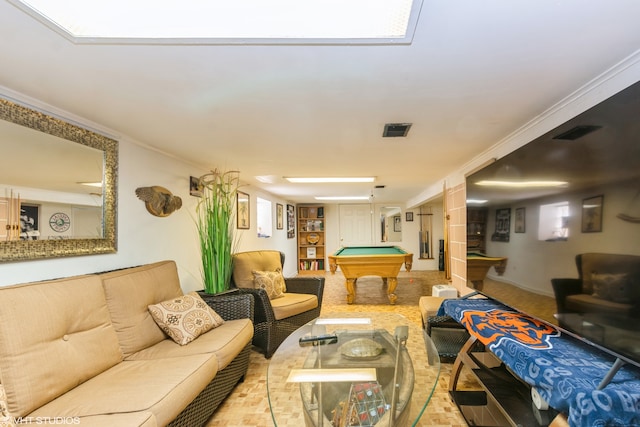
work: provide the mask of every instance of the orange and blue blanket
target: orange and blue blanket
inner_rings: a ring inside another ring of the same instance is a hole
[[[460,323],[518,376],[537,390],[550,406],[568,415],[570,426],[640,426],[640,369],[631,365],[624,365],[616,374],[607,386],[598,391],[598,386],[613,365],[615,358],[593,346],[561,331],[547,323],[517,311],[492,299],[457,299],[444,301],[439,314],[448,315]]]

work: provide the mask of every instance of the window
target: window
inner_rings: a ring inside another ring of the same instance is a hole
[[[568,226],[569,210],[569,203],[566,201],[540,206],[540,210],[538,234],[538,239],[546,241],[566,240],[569,236]]]
[[[257,223],[258,237],[263,237],[267,238],[272,236],[272,205],[271,201],[267,200],[257,197]]]

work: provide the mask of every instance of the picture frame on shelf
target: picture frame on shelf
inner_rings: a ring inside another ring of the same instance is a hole
[[[243,192],[237,191],[237,229],[250,229],[250,199],[249,194]]]
[[[581,230],[583,233],[602,232],[603,203],[604,201],[604,195],[599,195],[583,199],[582,204],[582,217]]]
[[[284,208],[282,204],[276,203],[276,229],[281,231],[284,227]]]

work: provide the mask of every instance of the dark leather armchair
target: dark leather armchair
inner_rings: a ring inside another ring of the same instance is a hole
[[[320,315],[325,281],[324,277],[301,277],[285,278],[286,291],[283,297],[271,300],[265,290],[254,286],[254,271],[275,271],[282,268],[284,264],[284,253],[273,250],[241,252],[233,255],[233,268],[232,287],[237,287],[241,292],[253,295],[254,299],[254,333],[253,344],[261,349],[264,353],[266,358],[270,358],[279,345],[294,331]]]
[[[556,300],[558,314],[575,313],[597,313],[604,314],[608,313],[623,316],[638,316],[637,312],[640,307],[640,256],[632,255],[597,253],[585,253],[576,255],[575,260],[578,272],[578,278],[555,278],[551,280]]]

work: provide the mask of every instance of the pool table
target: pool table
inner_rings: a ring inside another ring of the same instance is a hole
[[[339,265],[346,279],[347,303],[352,304],[355,299],[355,286],[358,278],[364,276],[380,276],[388,287],[387,292],[390,304],[395,304],[397,297],[394,292],[397,286],[397,276],[403,263],[407,271],[411,270],[414,255],[397,246],[354,246],[341,248],[328,257],[330,270],[334,275]]]
[[[467,252],[467,280],[471,281],[475,289],[482,291],[483,285],[483,280],[485,279],[489,269],[493,266],[498,275],[502,276],[506,268],[508,257],[490,257],[485,254],[474,252]]]

